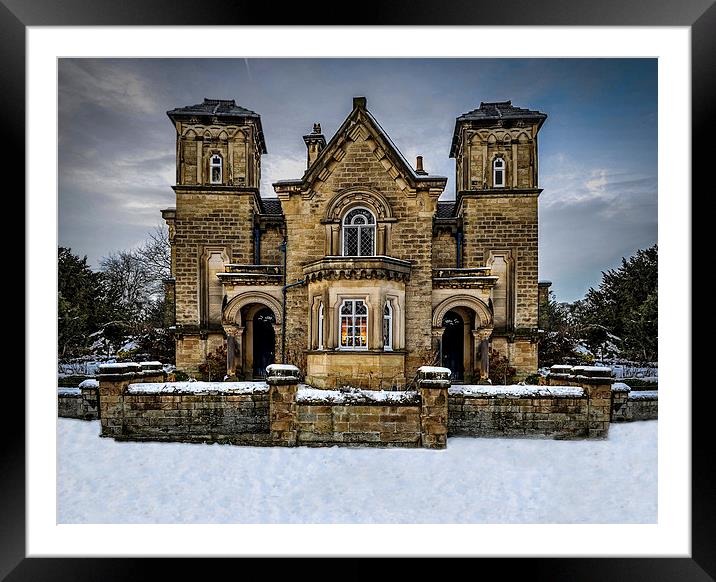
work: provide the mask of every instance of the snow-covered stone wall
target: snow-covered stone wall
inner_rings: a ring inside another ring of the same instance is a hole
[[[612,413],[612,421],[616,422],[646,420],[658,419],[658,391],[641,391],[631,390],[625,399],[623,399],[619,406],[614,407]]]
[[[123,395],[122,439],[198,442],[225,442],[235,444],[265,444],[269,441],[268,400],[268,386],[261,382],[220,383],[193,382],[189,383],[145,383],[129,384]]]
[[[348,445],[392,447],[421,447],[420,397],[416,391],[382,391],[358,390],[346,391],[313,389],[307,386],[300,386],[297,393],[297,443],[313,446]]]
[[[70,388],[62,387],[58,388],[58,417],[72,418],[86,420],[95,420],[99,418],[98,392],[98,387],[95,381],[84,381],[77,387]]]
[[[588,399],[583,389],[576,386],[469,386],[451,386],[448,395],[448,436],[509,436],[514,437],[537,436],[565,439],[587,437],[589,428]]]

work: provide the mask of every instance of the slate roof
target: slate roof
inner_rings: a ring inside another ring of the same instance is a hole
[[[263,134],[260,114],[236,104],[235,99],[225,100],[204,98],[203,103],[176,108],[166,112],[170,119],[175,122],[175,118],[183,118],[197,116],[208,116],[222,118],[226,121],[230,119],[255,119],[257,127],[257,137],[262,154],[267,152]]]
[[[450,153],[451,158],[455,157],[458,141],[458,132],[461,122],[483,122],[491,123],[498,122],[509,122],[521,120],[531,122],[536,122],[539,129],[547,117],[547,115],[539,111],[513,106],[511,100],[498,102],[481,102],[480,107],[459,116],[456,120],[452,143]]]
[[[438,218],[450,218],[454,217],[454,214],[456,203],[455,201],[438,201],[437,205],[436,216]]]
[[[480,107],[469,112],[463,114],[456,119],[459,121],[474,120],[522,119],[539,120],[545,120],[547,115],[538,111],[513,106],[511,101],[504,101],[502,102],[481,102]]]
[[[276,198],[261,198],[262,213],[268,215],[283,215],[280,199]]]
[[[228,100],[212,99],[204,98],[203,103],[182,107],[176,108],[167,112],[170,118],[174,115],[203,115],[241,117],[248,117],[261,118],[257,113],[236,104],[234,99]]]

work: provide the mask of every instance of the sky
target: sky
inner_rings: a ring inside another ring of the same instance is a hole
[[[580,300],[588,288],[599,284],[602,271],[620,266],[621,259],[657,242],[657,59],[335,59],[59,59],[58,217],[59,245],[69,247],[97,269],[101,258],[113,251],[135,247],[162,221],[160,209],[175,205],[175,131],[165,111],[202,102],[204,98],[231,99],[261,115],[268,153],[262,158],[262,196],[273,196],[272,181],[302,177],[307,157],[302,137],[319,121],[328,141],[351,110],[353,96],[366,96],[368,108],[409,161],[422,154],[426,171],[449,177],[443,200],[455,197],[455,167],[449,153],[455,118],[487,101],[512,100],[513,105],[541,111],[549,115],[539,134],[539,186],[544,189],[539,199],[539,280],[550,280],[558,301]]]

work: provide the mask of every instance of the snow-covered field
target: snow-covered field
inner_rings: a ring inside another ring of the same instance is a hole
[[[655,523],[657,519],[657,420],[611,425],[608,441],[562,441],[529,439],[449,438],[447,450],[433,451],[420,449],[268,448],[169,443],[127,443],[99,437],[99,422],[58,418],[58,523]]]

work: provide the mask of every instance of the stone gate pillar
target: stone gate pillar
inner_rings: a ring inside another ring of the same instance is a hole
[[[269,386],[269,424],[272,444],[279,446],[296,446],[297,434],[297,407],[296,398],[300,372],[295,365],[272,364],[267,367],[267,377],[266,381]]]
[[[101,436],[121,436],[123,431],[124,411],[124,391],[130,383],[142,381],[143,374],[140,364],[136,363],[117,363],[100,365],[98,377],[99,383],[99,403],[101,423]]]
[[[448,410],[448,389],[451,385],[450,381],[451,369],[440,367],[421,366],[418,370],[418,390],[421,400],[420,418],[421,422],[421,440],[423,448],[440,449],[446,448],[447,440]]]

